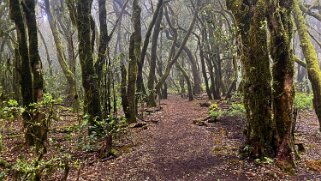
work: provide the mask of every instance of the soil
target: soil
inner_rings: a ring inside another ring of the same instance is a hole
[[[201,100],[189,101],[176,96],[170,96],[169,99],[161,102],[162,110],[145,115],[142,126],[128,128],[127,133],[115,139],[115,148],[119,153],[119,157],[100,158],[98,152],[89,152],[79,148],[79,132],[74,132],[68,128],[78,124],[77,119],[73,116],[64,116],[64,121],[54,122],[49,136],[50,142],[45,159],[56,157],[62,157],[65,153],[70,155],[70,165],[71,169],[68,176],[68,180],[113,180],[117,181],[134,180],[162,180],[170,181],[174,180],[191,181],[199,180],[204,181],[213,180],[321,180],[321,136],[316,115],[310,111],[301,111],[297,117],[296,142],[303,145],[305,151],[300,153],[301,158],[296,161],[297,167],[293,174],[282,171],[271,161],[264,161],[240,159],[239,150],[244,141],[243,132],[244,120],[238,117],[225,117],[215,122],[201,125],[193,124],[193,121],[208,117],[208,108],[199,105],[207,101]],[[21,121],[17,120],[6,123],[0,127],[4,140],[5,149],[1,151],[0,157],[10,164],[14,164],[18,158],[25,157],[27,160],[34,157],[33,151],[24,146]],[[60,180],[63,174],[61,170],[54,169],[52,174],[42,180]],[[7,180],[12,180],[12,173],[8,173]],[[3,168],[0,163],[0,173]]]

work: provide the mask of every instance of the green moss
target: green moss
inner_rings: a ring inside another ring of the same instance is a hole
[[[294,0],[294,17],[298,32],[301,44],[301,47],[306,60],[307,66],[308,76],[312,86],[313,92],[313,103],[315,111],[318,117],[320,124],[321,122],[321,71],[319,67],[318,59],[316,51],[311,41],[305,21],[304,17],[302,14],[298,0]]]

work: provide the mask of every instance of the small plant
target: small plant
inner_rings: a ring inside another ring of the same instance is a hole
[[[226,110],[226,115],[230,116],[234,116],[243,117],[245,116],[245,112],[246,112],[244,105],[241,103],[232,103],[231,110],[230,108],[227,112]]]
[[[95,121],[95,125],[102,128],[101,133],[92,132],[92,134],[88,136],[87,134],[81,134],[84,136],[79,137],[79,139],[77,143],[78,148],[84,151],[97,151],[99,148],[99,144],[96,144],[102,139],[100,138],[105,138],[111,135],[113,137],[117,137],[117,136],[125,134],[127,126],[127,122],[126,121],[123,117],[119,117],[109,116],[106,120],[102,121]],[[80,125],[78,130],[79,132],[83,132],[90,127],[88,116],[84,116],[84,118],[81,125]]]
[[[215,111],[210,111],[209,113],[211,117],[215,120],[219,119],[224,113],[223,111],[219,110]]]
[[[313,104],[312,99],[313,101],[313,96],[309,94],[303,93],[296,93],[294,101],[294,106],[299,110],[312,110],[313,108]]]
[[[210,105],[209,110],[210,111],[216,111],[220,108],[219,107],[217,103],[214,103]]]
[[[21,116],[25,109],[19,106],[18,102],[16,100],[12,99],[3,102],[3,107],[4,108],[0,109],[0,118],[7,120],[13,120],[19,118]]]
[[[32,160],[33,161],[28,161],[22,158],[17,160],[15,164],[12,166],[13,178],[17,180],[40,180],[42,179],[47,180],[49,176],[53,174],[54,169],[59,169],[64,171],[64,177],[67,178],[70,168],[69,161],[70,163],[71,158],[69,155],[65,155],[61,158],[55,157],[47,161],[42,160],[42,156]]]
[[[209,115],[215,120],[219,119],[223,114],[223,113],[222,109],[221,111],[217,103],[213,103],[209,108]]]

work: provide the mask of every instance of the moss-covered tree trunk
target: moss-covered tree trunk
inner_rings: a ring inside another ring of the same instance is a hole
[[[17,36],[19,56],[18,61],[19,59],[19,65],[21,80],[20,82],[21,86],[21,90],[23,102],[23,106],[28,107],[33,101],[33,90],[32,86],[33,84],[32,77],[32,73],[30,65],[30,62],[28,54],[29,54],[27,39],[27,34],[24,21],[23,14],[21,9],[20,0],[10,0],[10,14],[11,18],[15,23]],[[27,118],[27,114],[24,114],[24,119],[29,119],[31,118]]]
[[[79,51],[79,57],[81,65],[82,75],[82,82],[84,89],[84,113],[88,115],[89,123],[89,135],[95,132],[98,134],[100,133],[102,128],[95,121],[100,121],[102,114],[100,104],[100,95],[98,85],[97,76],[95,72],[93,60],[92,36],[91,23],[91,10],[92,0],[77,0],[77,27],[78,31]]]
[[[29,58],[33,76],[33,97],[34,102],[41,102],[43,98],[44,83],[43,76],[42,67],[42,63],[39,55],[38,46],[38,35],[35,8],[36,3],[35,0],[25,0],[25,4],[24,8],[26,23],[28,31],[29,54]],[[28,127],[27,131],[30,131],[30,133],[27,133],[26,140],[29,145],[36,145],[38,149],[42,146],[47,139],[48,125],[46,125],[43,114],[39,111],[33,114],[33,117]]]
[[[212,99],[212,95],[210,89],[209,82],[206,70],[205,57],[203,47],[204,47],[199,39],[198,43],[199,49],[200,62],[201,62],[202,73],[204,80],[206,89],[206,93],[207,93],[209,99]],[[203,35],[202,38],[203,40]]]
[[[270,39],[270,51],[273,62],[273,110],[274,116],[273,116],[276,126],[276,132],[277,162],[283,169],[290,169],[294,167],[294,159],[293,152],[294,148],[292,128],[294,118],[293,117],[293,101],[295,92],[294,91],[294,62],[291,43],[293,35],[293,22],[291,17],[293,1],[291,0],[275,0],[269,2],[268,6],[269,8],[268,18],[269,28],[271,34]]]
[[[102,76],[103,66],[106,62],[106,56],[107,47],[109,40],[107,26],[107,17],[106,4],[106,0],[98,0],[99,16],[99,23],[100,35],[98,51],[98,57],[95,66],[98,77],[99,84],[100,84],[102,80]]]
[[[131,123],[136,122],[137,111],[136,90],[136,85],[138,70],[138,64],[140,60],[141,52],[141,43],[142,39],[141,34],[141,23],[140,19],[141,13],[140,0],[133,0],[132,24],[134,30],[130,38],[129,53],[128,75],[127,91],[128,107],[128,115],[127,120]]]
[[[270,156],[274,156],[275,152],[272,122],[272,111],[271,106],[272,102],[271,81],[271,77],[269,59],[267,48],[267,39],[266,16],[267,9],[264,0],[247,1],[245,0],[228,0],[227,3],[228,8],[232,11],[235,16],[240,32],[243,44],[243,50],[242,61],[245,69],[244,92],[244,102],[246,110],[247,120],[247,127],[246,131],[247,143],[246,151],[248,151],[249,156],[255,157]]]
[[[163,15],[163,7],[161,7],[156,20],[154,30],[152,37],[151,57],[150,69],[147,86],[149,91],[148,96],[148,100],[147,102],[149,107],[155,107],[156,105],[156,101],[155,99],[156,93],[154,89],[155,89],[156,70],[157,56],[157,49],[158,41],[160,30],[160,26],[162,21]]]
[[[137,83],[137,91],[140,93],[146,93],[145,88],[144,90],[143,75],[143,68],[145,60],[145,57],[152,33],[153,27],[154,27],[159,13],[162,8],[163,4],[163,0],[158,0],[158,2],[154,13],[151,21],[146,32],[146,33],[143,45],[141,52],[140,60],[139,60],[138,64]]]
[[[41,112],[37,111],[31,111],[32,108],[30,104],[42,101],[43,95],[44,86],[43,81],[42,64],[40,58],[38,50],[38,35],[36,18],[35,11],[35,0],[27,0],[23,1],[15,0],[11,0],[10,3],[10,11],[12,20],[15,22],[18,42],[19,51],[17,54],[19,62],[19,66],[21,79],[21,91],[23,99],[23,104],[26,108],[26,110],[23,114],[25,130],[25,139],[28,146],[37,146],[37,150],[42,147],[47,139],[47,126],[44,121]]]
[[[19,52],[17,55],[19,56],[18,61],[19,59],[18,67],[19,65],[20,73],[21,81],[20,81],[22,97],[23,102],[23,106],[28,109],[23,113],[24,123],[24,127],[26,128],[25,137],[26,143],[30,146],[34,145],[34,140],[32,135],[32,131],[28,125],[30,124],[31,118],[30,114],[28,112],[30,104],[34,102],[33,86],[33,82],[31,65],[29,57],[28,38],[28,36],[25,28],[25,24],[20,2],[19,0],[10,0],[10,9],[11,19],[15,22],[18,44],[18,48]]]
[[[63,73],[67,80],[68,88],[68,93],[67,100],[72,102],[74,106],[74,108],[77,107],[78,103],[76,98],[78,97],[77,94],[77,90],[75,77],[74,73],[69,66],[67,62],[67,59],[65,53],[65,49],[61,39],[59,33],[57,26],[57,22],[56,17],[53,16],[51,12],[51,7],[49,1],[50,0],[44,0],[45,8],[49,23],[51,29],[55,44],[58,57],[58,61],[62,70]],[[72,51],[70,50],[68,49],[68,51]]]
[[[307,70],[308,73],[308,77],[311,83],[313,92],[313,102],[314,108],[318,118],[320,125],[320,131],[321,129],[321,71],[319,67],[318,58],[316,51],[311,41],[305,21],[304,17],[302,14],[298,0],[293,0],[294,2],[294,17],[299,36],[302,50],[306,60]]]
[[[161,88],[164,84],[166,80],[170,73],[172,67],[177,61],[182,51],[188,40],[196,22],[197,16],[198,11],[194,11],[194,16],[191,23],[181,44],[179,49],[177,51],[174,56],[169,56],[169,59],[164,73],[163,76],[161,76],[155,87],[157,93],[160,93]],[[176,44],[176,40],[174,40],[173,45],[171,49],[170,55],[173,55],[174,53],[175,48]],[[175,38],[177,38],[176,36]]]
[[[202,91],[201,86],[201,80],[200,76],[197,62],[194,57],[190,49],[186,46],[184,46],[183,50],[186,54],[190,63],[192,72],[193,80],[193,94],[197,95],[201,94]]]
[[[188,89],[188,95],[189,101],[190,101],[194,100],[193,96],[193,92],[192,83],[188,75],[188,74],[184,68],[177,62],[176,65],[177,67],[181,72],[183,76],[183,77],[186,81]]]

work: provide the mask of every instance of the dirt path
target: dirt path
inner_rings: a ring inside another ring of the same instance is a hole
[[[193,124],[191,120],[207,116],[208,108],[203,108],[198,105],[199,101],[189,102],[183,99],[172,96],[169,100],[163,101],[163,110],[155,115],[150,116],[149,119],[159,119],[158,124],[148,124],[148,129],[144,130],[140,130],[136,132],[134,137],[138,136],[135,141],[137,145],[131,152],[116,159],[111,164],[99,163],[93,167],[103,170],[90,170],[91,173],[85,172],[81,174],[82,178],[86,180],[92,176],[109,180],[185,180],[210,180],[224,178],[224,180],[231,180],[246,179],[241,174],[237,174],[239,168],[237,167],[232,171],[226,171],[226,157],[213,154],[213,150],[215,141],[214,134],[206,129],[206,127],[200,127]],[[237,156],[230,156],[230,159],[237,159]]]
[[[79,124],[76,119],[65,118],[64,125],[55,121],[52,129],[57,131],[51,131],[49,136],[51,141],[49,145],[46,160],[53,158],[61,158],[66,154],[72,158],[72,167],[68,176],[68,180],[74,180],[97,181],[101,180],[122,181],[143,181],[147,180],[158,181],[189,181],[244,180],[321,180],[321,135],[316,115],[311,111],[301,111],[297,119],[295,139],[304,145],[305,151],[300,153],[301,159],[297,159],[297,168],[293,174],[283,172],[270,160],[269,164],[259,161],[240,159],[239,150],[244,138],[243,133],[244,121],[237,117],[225,117],[214,123],[209,123],[205,126],[198,126],[193,124],[193,120],[208,117],[208,108],[203,108],[198,104],[207,100],[188,101],[177,97],[171,97],[167,100],[162,101],[162,110],[145,117],[147,128],[130,128],[129,136],[122,136],[120,140],[114,140],[115,146],[122,154],[115,159],[106,160],[99,158],[98,152],[92,152],[81,149],[82,132],[69,132]],[[25,148],[21,131],[22,126],[21,121],[8,122],[3,128],[12,128],[2,130],[8,138],[4,140],[4,145],[8,145],[6,149],[0,152],[1,157],[11,164],[15,163],[18,158],[33,159],[33,151]],[[62,170],[54,169],[52,179],[42,179],[45,180],[61,180],[63,174]],[[10,138],[11,133],[22,136]],[[76,163],[79,163],[79,167],[75,167]]]

